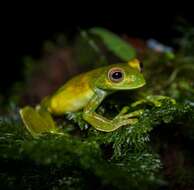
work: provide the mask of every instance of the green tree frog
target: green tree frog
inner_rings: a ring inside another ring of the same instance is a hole
[[[140,63],[138,59],[134,59],[126,63],[114,64],[96,69],[82,74],[77,75],[68,81],[58,90],[54,93],[49,96],[45,97],[39,105],[35,109],[29,106],[20,109],[20,114],[23,121],[26,127],[30,132],[34,136],[45,132],[58,133],[59,129],[56,125],[51,115],[61,115],[67,112],[76,112],[83,109],[83,119],[96,129],[101,131],[108,132],[113,131],[119,128],[119,127],[137,122],[137,118],[142,112],[142,110],[138,110],[131,113],[125,114],[126,112],[122,110],[116,117],[111,120],[104,117],[100,115],[95,112],[98,107],[105,98],[109,95],[115,92],[123,90],[130,90],[139,88],[145,85],[145,80],[143,76]]]

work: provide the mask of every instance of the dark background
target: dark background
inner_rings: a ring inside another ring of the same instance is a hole
[[[133,37],[150,38],[155,38],[164,43],[169,43],[171,39],[176,37],[180,34],[175,29],[178,19],[182,18],[194,25],[193,13],[189,10],[190,6],[185,1],[183,5],[180,4],[178,8],[173,4],[156,2],[154,7],[151,5],[145,6],[139,2],[135,5],[129,4],[123,5],[122,2],[118,2],[118,6],[111,7],[111,4],[105,7],[104,4],[98,4],[97,7],[94,3],[91,8],[84,7],[70,8],[66,5],[62,6],[57,4],[56,8],[48,9],[45,7],[39,9],[35,6],[31,7],[30,5],[24,8],[20,7],[20,9],[16,8],[10,9],[3,15],[3,22],[1,23],[2,35],[1,46],[3,50],[1,59],[0,88],[1,93],[4,93],[16,80],[22,80],[21,71],[21,65],[22,67],[21,58],[25,55],[30,55],[37,59],[41,54],[41,48],[44,41],[51,38],[57,33],[65,33],[71,41],[79,30],[79,28],[86,29],[95,26],[100,26],[105,27],[119,34],[126,34]]]

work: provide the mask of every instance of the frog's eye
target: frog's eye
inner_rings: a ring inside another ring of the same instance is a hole
[[[113,82],[121,82],[124,78],[124,71],[120,68],[113,68],[109,70],[108,74],[108,78]]]

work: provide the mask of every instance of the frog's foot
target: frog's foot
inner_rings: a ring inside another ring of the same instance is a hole
[[[36,110],[33,108],[28,106],[26,107],[25,107],[19,111],[22,119],[25,125],[25,126],[32,135],[33,136],[35,137],[43,133],[56,133],[61,134],[56,126],[56,125],[48,111],[42,110]]]
[[[115,117],[115,119],[119,119],[117,118],[122,119],[131,118],[138,117],[143,114],[144,110],[142,109],[137,110],[127,114],[127,113],[129,109],[129,107],[127,106],[125,107],[123,107],[119,114]]]
[[[101,116],[96,114],[90,115],[86,115],[88,114],[84,115],[84,119],[89,123],[95,128],[100,131],[106,132],[110,132],[114,131],[119,128],[123,126],[130,125],[134,124],[134,123],[138,122],[138,119],[136,118],[128,118],[116,117],[112,120],[107,120],[109,119],[104,118]]]
[[[123,112],[116,116],[114,119],[110,120],[107,119],[95,113],[91,114],[85,113],[84,115],[84,119],[94,127],[98,130],[106,132],[111,132],[121,127],[122,126],[130,125],[134,124],[138,122],[138,118],[137,117],[141,115],[143,112],[143,110],[139,110],[126,114],[124,114],[124,109]]]
[[[142,104],[152,104],[156,106],[156,107],[160,107],[162,104],[162,100],[166,100],[164,99],[171,101],[173,105],[174,103],[175,105],[176,101],[174,99],[166,96],[162,96],[158,95],[160,96],[154,95],[150,95],[152,96],[147,96],[146,98],[135,102],[130,105],[133,107],[135,107]]]
[[[138,118],[131,118],[127,115],[129,114],[124,115],[119,117],[114,118],[111,122],[113,127],[112,128],[111,130],[107,131],[107,132],[116,130],[117,129],[121,127],[121,126],[132,125],[138,122]]]
[[[124,107],[118,115],[114,118],[112,122],[115,123],[117,123],[117,125],[126,125],[130,124],[130,125],[134,124],[138,122],[138,117],[143,114],[144,110],[143,109],[137,110],[133,112],[126,114],[126,113],[128,109],[129,108]]]
[[[121,110],[116,117],[117,117],[121,116],[125,114],[129,111],[130,107],[128,106],[124,106]]]

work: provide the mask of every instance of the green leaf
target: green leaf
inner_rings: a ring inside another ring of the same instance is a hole
[[[89,32],[98,36],[102,39],[104,43],[110,51],[111,51],[117,56],[124,61],[128,61],[136,57],[136,52],[134,48],[128,43],[126,42],[118,36],[111,32],[103,28],[100,28],[96,27],[89,30]]]

